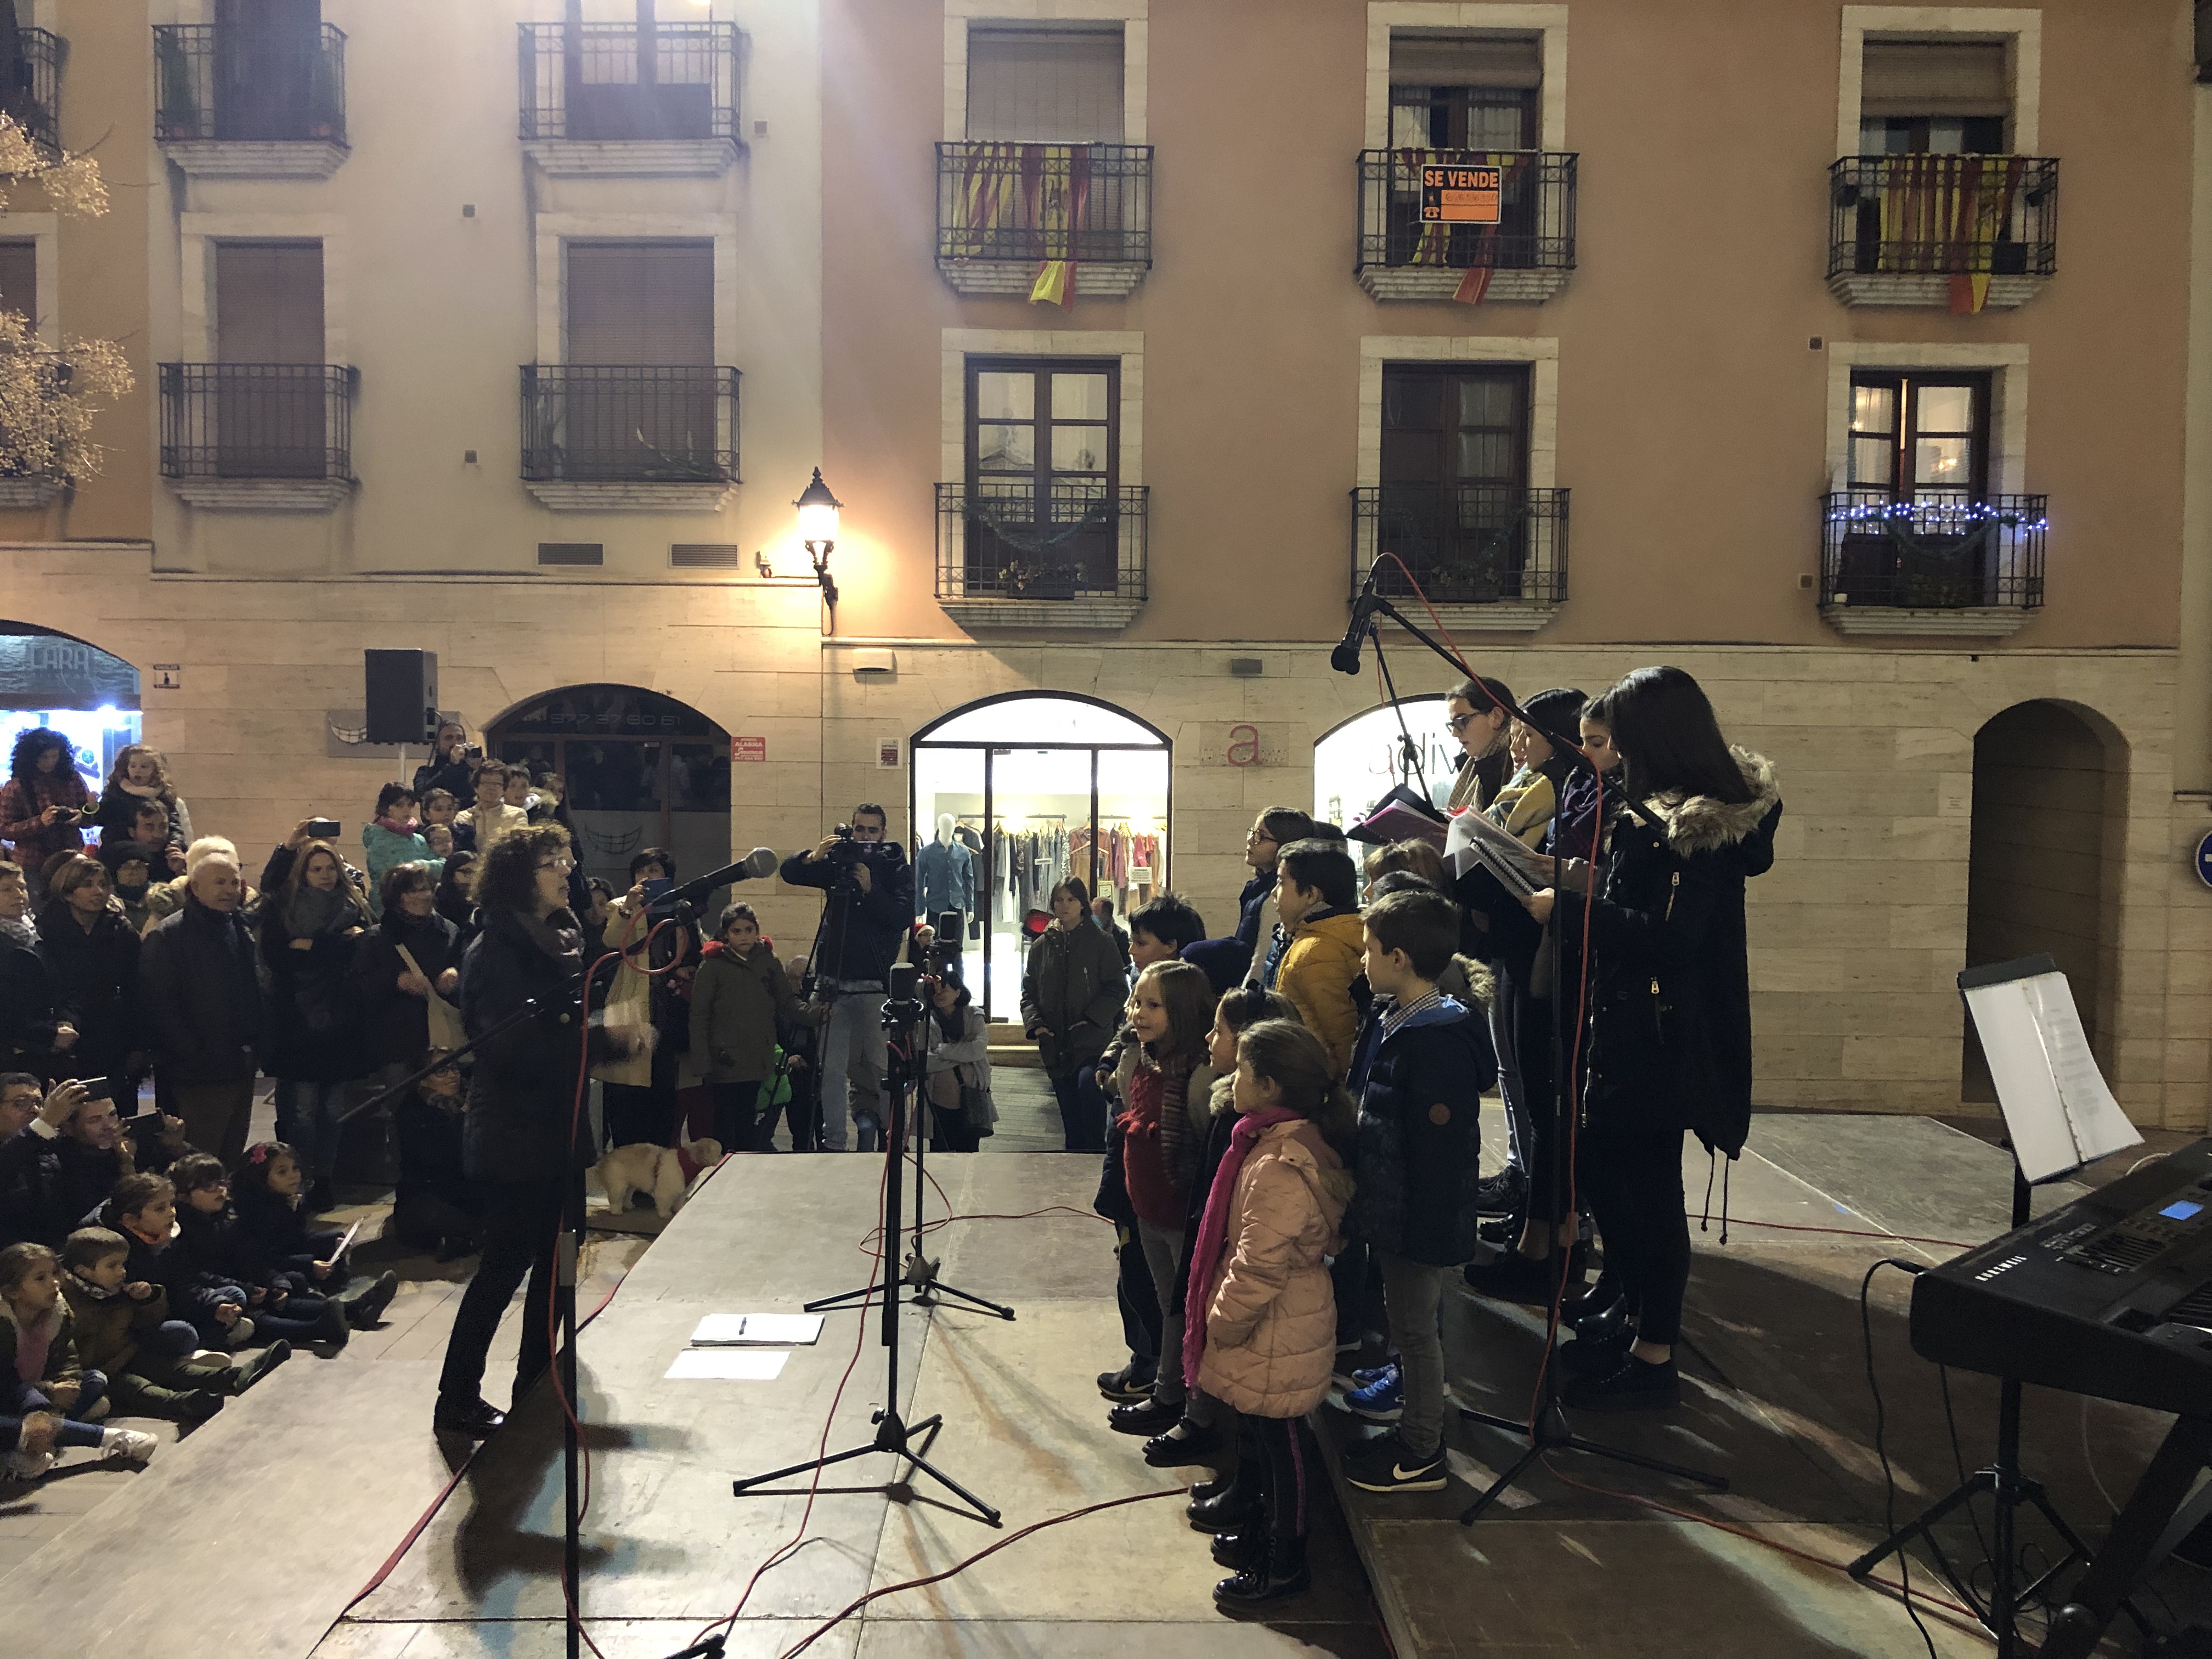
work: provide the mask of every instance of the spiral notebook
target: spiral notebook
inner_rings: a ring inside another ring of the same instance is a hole
[[[1958,976],[1959,986],[1989,1065],[2015,1157],[2027,1180],[2034,1184],[2064,1176],[2103,1157],[2142,1143],[2142,1137],[2111,1092],[2093,1054],[2068,981],[2046,954],[1966,970]]]

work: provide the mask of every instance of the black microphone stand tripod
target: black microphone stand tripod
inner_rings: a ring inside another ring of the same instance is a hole
[[[1526,1449],[1461,1516],[1462,1524],[1471,1524],[1537,1462],[1555,1451],[1578,1452],[1660,1473],[1725,1492],[1727,1478],[1593,1441],[1572,1431],[1561,1404],[1555,1344],[1547,1341],[1537,1380],[1538,1407],[1527,1421],[1459,1407],[1461,1417],[1528,1440]],[[1554,1153],[1551,1160],[1553,1223],[1570,1212],[1568,1158],[1578,1118],[1565,1047],[1564,1025],[1571,1016],[1565,1005],[1562,975],[1565,931],[1556,905],[1552,924],[1559,933],[1552,954],[1551,975]],[[1332,654],[1332,665],[1342,672],[1356,673],[1360,641],[1371,638],[1381,662],[1382,646],[1373,617],[1387,616],[1453,668],[1469,672],[1462,658],[1416,625],[1377,591],[1371,568],[1345,640]],[[1505,700],[1499,706],[1540,735],[1575,768],[1588,774],[1596,793],[1598,820],[1603,821],[1602,778],[1581,749],[1578,733],[1572,737],[1551,730]],[[1594,845],[1589,880],[1595,892],[1598,863]],[[1561,1274],[1572,1250],[1556,1250]]]
[[[886,1351],[887,1390],[884,1407],[872,1415],[877,1431],[868,1443],[759,1475],[733,1480],[732,1492],[738,1495],[775,1481],[879,1452],[890,1454],[929,1476],[967,1504],[976,1516],[995,1528],[1003,1523],[1000,1513],[927,1461],[927,1455],[944,1421],[941,1412],[908,1425],[898,1409],[901,1285],[910,1281],[893,1263],[902,1217],[904,1144],[909,1127],[909,1097],[918,1100],[926,1063],[927,1009],[916,996],[917,974],[909,963],[891,969],[890,994],[883,1006],[882,1027],[893,1041],[903,1037],[906,1059],[888,1072],[889,1120],[886,1125],[880,1283],[854,1293],[805,1304],[809,1310],[872,1295],[879,1288],[883,1297],[881,1342]],[[1012,1311],[970,1297],[970,1300],[1012,1319]],[[965,1294],[939,1285],[939,1293]],[[919,1305],[926,1299],[919,1293],[913,1299]]]

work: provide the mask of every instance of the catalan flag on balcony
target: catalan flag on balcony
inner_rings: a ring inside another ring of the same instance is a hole
[[[1067,307],[1074,295],[1076,246],[1089,200],[1091,167],[1090,145],[994,143],[969,146],[957,185],[947,254],[955,258],[1038,259],[1030,299]]]
[[[2009,226],[2027,158],[1996,155],[1915,154],[1886,158],[1881,206],[1881,269],[1886,271],[1942,273],[1949,278],[1950,308],[1955,314],[1976,314],[1985,307],[1997,245]]]
[[[1035,221],[1044,257],[1030,295],[1031,303],[1049,302],[1066,309],[1074,299],[1076,240],[1087,206],[1091,179],[1091,151],[1088,144],[1026,146],[1039,153],[1035,159],[1034,187]],[[1025,174],[1031,165],[1025,158]]]

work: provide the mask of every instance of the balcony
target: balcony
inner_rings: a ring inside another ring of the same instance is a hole
[[[1575,267],[1577,155],[1571,153],[1443,151],[1402,149],[1362,151],[1359,157],[1358,253],[1355,272],[1361,287],[1376,301],[1419,301],[1538,304],[1564,289]],[[1496,166],[1500,173],[1499,223],[1494,226],[1425,222],[1421,216],[1421,169],[1441,161]]]
[[[965,628],[1118,631],[1135,618],[1146,599],[1147,490],[1144,486],[1109,487],[1085,482],[1060,482],[1042,491],[1018,483],[937,483],[936,594],[945,613]]]
[[[64,52],[64,40],[48,30],[25,26],[18,30],[21,60],[15,68],[15,83],[0,91],[0,112],[13,118],[34,143],[51,155],[59,154],[58,103],[61,65]]]
[[[327,512],[349,496],[356,483],[350,466],[350,406],[358,385],[358,369],[341,365],[295,364],[165,363],[159,369],[161,404],[161,469],[183,501],[196,507],[254,511]]]
[[[2047,496],[2006,493],[1972,501],[1960,495],[1902,500],[1886,490],[1861,489],[1824,495],[1820,607],[1825,618],[1844,635],[2000,637],[2017,631],[2043,601]]]
[[[1844,157],[1831,167],[1832,224],[1827,282],[1832,295],[1849,307],[1946,307],[1957,314],[2016,307],[2032,299],[2055,271],[2058,164],[2056,159],[2004,155],[1906,154]]]
[[[644,22],[637,23],[520,23],[520,135],[525,149],[544,173],[558,176],[720,176],[732,167],[744,145],[738,106],[742,38],[732,22]]]
[[[1569,490],[1473,483],[1456,485],[1392,484],[1352,490],[1352,590],[1355,596],[1375,569],[1378,592],[1418,607],[1415,585],[1450,629],[1481,632],[1530,633],[1548,623],[1565,599]]]
[[[1034,300],[1129,295],[1143,280],[1152,264],[1152,147],[1101,143],[1033,143],[981,141],[938,143],[938,267],[956,291],[970,295],[1023,295]]]
[[[155,137],[170,160],[192,176],[326,178],[348,155],[344,102],[344,34],[334,26],[322,22],[316,31],[249,30],[202,25],[163,25],[154,28],[156,79]]]
[[[558,511],[706,513],[719,509],[738,479],[738,372],[735,368],[708,366],[524,365],[521,369],[522,478],[533,497]]]

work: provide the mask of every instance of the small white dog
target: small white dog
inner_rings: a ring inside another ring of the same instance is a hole
[[[655,1212],[665,1221],[681,1207],[699,1173],[720,1162],[724,1151],[714,1139],[704,1138],[672,1148],[643,1143],[617,1147],[604,1154],[596,1169],[611,1213],[624,1214],[640,1196],[650,1197]]]

